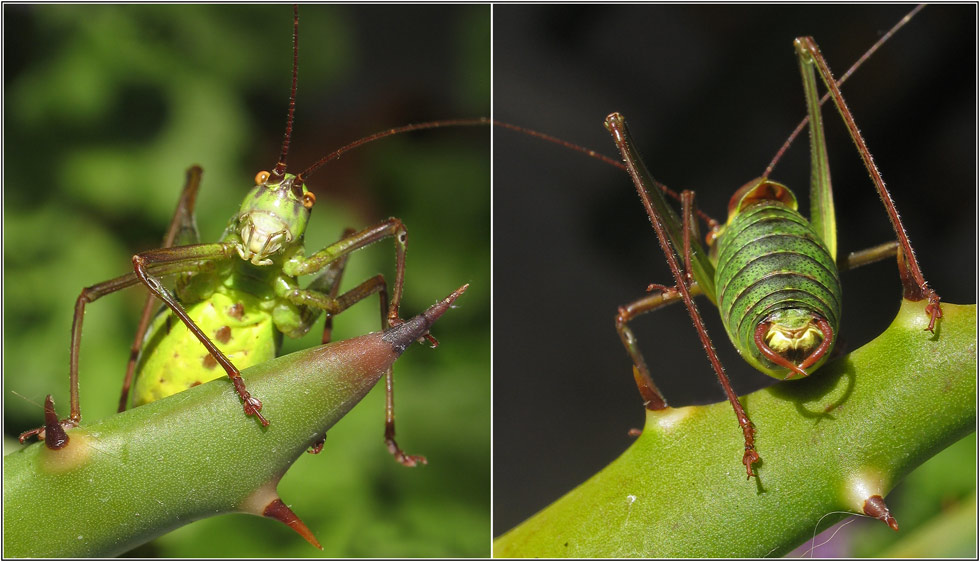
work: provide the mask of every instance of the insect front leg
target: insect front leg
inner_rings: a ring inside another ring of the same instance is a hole
[[[196,244],[200,241],[194,217],[194,208],[203,170],[195,165],[188,169],[186,182],[179,199],[174,215],[171,220],[161,248],[169,248],[175,245],[183,245]],[[126,410],[131,386],[143,340],[153,315],[155,299],[151,293],[146,298],[132,346],[122,387],[118,409],[119,413]]]
[[[334,298],[338,296],[342,277],[349,255],[348,254],[330,263],[324,271],[311,282],[308,288],[318,290],[325,293]],[[324,327],[320,343],[325,344],[331,342],[333,323],[333,316],[327,315],[325,319]],[[341,238],[343,239],[353,235],[356,231],[351,228],[346,228],[343,232]]]
[[[387,315],[389,324],[399,323],[398,312],[401,300],[404,281],[405,255],[407,244],[407,230],[401,220],[393,217],[340,240],[307,257],[298,255],[286,261],[283,266],[283,274],[292,277],[317,273],[327,267],[331,263],[355,251],[388,237],[395,238],[396,266],[392,297]]]
[[[178,271],[189,272],[202,271],[213,265],[213,261],[230,259],[236,252],[234,244],[216,243],[155,250],[133,256],[134,268],[137,276],[149,289],[152,293],[162,300],[206,348],[211,356],[221,365],[233,383],[243,403],[243,407],[246,415],[253,415],[265,426],[269,423],[260,413],[262,406],[261,401],[251,396],[247,389],[239,371],[227,357],[189,316],[183,307],[147,266],[151,265],[190,261],[190,265]]]

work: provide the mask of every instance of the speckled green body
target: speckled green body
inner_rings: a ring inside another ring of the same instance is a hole
[[[237,215],[231,220],[220,241],[235,244],[238,257],[178,277],[176,292],[178,299],[190,317],[239,370],[276,358],[284,334],[294,337],[304,336],[315,316],[301,312],[286,296],[298,288],[297,278],[282,271],[290,259],[303,259],[303,237],[312,205],[308,189],[291,174],[272,180],[266,172],[264,178],[247,194]],[[190,330],[168,309],[164,307],[153,321],[144,338],[131,397],[131,406],[140,406],[219,377],[227,373]]]
[[[761,371],[782,379],[788,371],[765,358],[755,345],[754,334],[756,327],[776,312],[798,310],[819,314],[829,322],[836,338],[841,312],[841,286],[836,264],[823,241],[807,220],[794,209],[779,201],[762,200],[740,210],[732,217],[717,241],[717,258],[714,281],[721,317],[731,341],[747,361]],[[828,354],[810,369],[816,369]]]
[[[168,310],[163,310],[154,320],[145,338],[132,395],[132,406],[139,406],[176,393],[227,374],[191,332]],[[187,307],[187,312],[196,323],[240,370],[272,359],[277,355],[282,335],[276,330],[271,313],[258,298],[247,292],[222,287],[207,299]]]

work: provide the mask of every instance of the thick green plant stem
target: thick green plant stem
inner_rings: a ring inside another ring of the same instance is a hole
[[[218,379],[158,401],[68,431],[69,445],[55,451],[40,442],[5,456],[3,470],[4,555],[8,557],[101,557],[119,554],[186,523],[220,513],[243,512],[272,517],[290,525],[317,547],[316,539],[277,496],[276,485],[292,463],[367,394],[406,347],[426,333],[432,322],[448,308],[461,289],[419,316],[389,330],[294,353],[243,371],[249,391],[264,402],[263,414],[272,422],[263,428],[254,417],[245,417],[239,398],[227,379]]]
[[[740,398],[757,429],[756,446],[762,458],[757,477],[747,480],[741,464],[742,439],[728,403],[649,411],[643,434],[621,457],[574,490],[495,541],[494,555],[500,557],[761,557],[785,554],[819,531],[847,516],[836,512],[862,513],[868,497],[886,495],[905,474],[939,451],[972,431],[976,423],[976,306],[942,303],[944,315],[934,334],[924,331],[929,319],[922,302],[905,302],[891,326],[871,343],[827,365],[806,380],[784,382]]]

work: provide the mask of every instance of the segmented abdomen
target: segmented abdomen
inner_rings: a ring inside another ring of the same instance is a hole
[[[754,342],[755,327],[776,311],[790,309],[807,310],[826,318],[836,335],[841,312],[841,288],[837,268],[825,245],[806,219],[797,212],[778,202],[762,201],[740,211],[727,226],[719,241],[715,279],[719,310],[728,335],[735,346],[751,363],[772,375],[785,371],[763,357]]]

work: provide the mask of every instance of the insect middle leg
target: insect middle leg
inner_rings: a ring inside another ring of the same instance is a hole
[[[382,329],[402,322],[398,315],[404,281],[405,253],[407,246],[407,230],[399,219],[393,217],[357,233],[346,231],[342,239],[306,258],[288,261],[284,266],[284,273],[297,276],[323,270],[307,289],[296,289],[282,295],[302,308],[303,324],[299,329],[305,331],[321,310],[327,313],[324,330],[324,342],[328,341],[332,316],[376,292],[381,300]],[[389,305],[385,280],[380,275],[335,298],[346,259],[350,253],[388,237],[394,238],[396,251],[396,270],[392,297]],[[385,415],[385,444],[397,461],[407,466],[427,463],[424,456],[406,454],[398,445],[395,439],[393,384],[393,373],[390,368],[385,375],[386,402]],[[438,342],[430,335],[425,335],[434,346]]]
[[[669,287],[661,285],[651,284],[648,290],[652,293],[619,308],[616,318],[616,328],[622,342],[633,363],[633,374],[646,408],[650,410],[660,410],[668,407],[667,401],[654,383],[652,376],[638,345],[638,341],[629,326],[629,322],[638,316],[645,314],[682,300],[681,294],[676,287]],[[689,289],[692,297],[703,294],[696,282],[690,285]]]
[[[390,325],[389,309],[386,283],[383,276],[379,274],[337,297],[331,296],[337,292],[338,279],[331,286],[323,276],[332,270],[328,269],[305,289],[295,289],[285,296],[300,308],[300,324],[294,327],[297,334],[305,332],[314,323],[321,312],[326,312],[327,316],[325,327],[329,325],[332,316],[341,312],[356,303],[377,293],[380,301],[380,316],[382,329],[387,329]],[[406,466],[412,467],[418,464],[427,464],[426,457],[419,455],[409,455],[400,448],[395,439],[394,403],[393,392],[393,371],[390,367],[385,374],[385,390],[386,398],[384,439],[388,449],[398,462]],[[339,278],[344,265],[334,266],[331,275]],[[330,293],[321,291],[328,288]],[[319,449],[316,443],[313,450]],[[347,259],[345,254],[341,259]]]
[[[395,278],[390,306],[387,312],[387,317],[390,324],[400,323],[398,313],[401,301],[404,282],[405,258],[407,243],[407,230],[401,220],[392,217],[384,221],[340,240],[307,257],[297,256],[286,261],[283,266],[283,274],[293,277],[318,273],[332,263],[357,250],[385,238],[391,237],[395,240],[396,262]]]
[[[676,286],[670,287],[658,284],[650,284],[647,289],[651,294],[641,298],[619,309],[616,319],[616,327],[623,344],[634,363],[633,374],[639,390],[647,409],[658,410],[668,407],[666,400],[656,387],[633,333],[627,324],[635,317],[684,299]],[[698,238],[696,214],[701,214],[714,232],[718,223],[697,210],[695,203],[695,193],[690,190],[683,190],[678,198],[682,204],[683,254],[684,270],[682,276],[682,280],[692,297],[704,294],[695,280],[693,271],[691,238]]]

